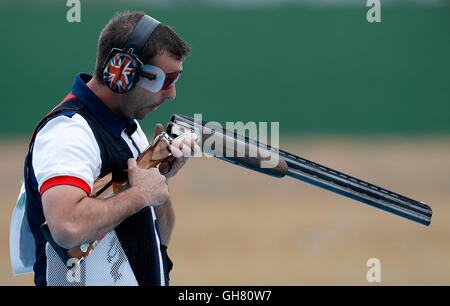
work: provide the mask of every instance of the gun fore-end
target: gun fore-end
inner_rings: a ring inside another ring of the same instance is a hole
[[[265,144],[252,140],[247,137],[242,136],[233,131],[227,130],[217,125],[203,121],[197,121],[193,118],[174,114],[171,118],[166,128],[167,134],[174,138],[179,136],[184,133],[188,132],[196,134],[198,143],[203,153],[240,166],[271,176],[280,178],[285,176],[288,172],[288,166],[285,160],[279,155],[277,150]]]

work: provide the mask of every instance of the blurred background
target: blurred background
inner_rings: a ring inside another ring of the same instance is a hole
[[[36,123],[67,95],[77,72],[92,73],[95,64],[97,40],[100,31],[117,11],[142,10],[170,26],[192,46],[192,53],[184,63],[183,76],[177,84],[177,99],[165,104],[140,123],[150,137],[157,122],[166,123],[173,112],[191,116],[201,112],[203,120],[224,122],[280,122],[280,148],[428,204],[433,208],[432,226],[426,227],[290,178],[278,179],[265,176],[210,158],[193,159],[171,182],[170,189],[177,213],[177,223],[168,252],[175,264],[171,276],[172,285],[367,285],[368,258],[378,258],[381,263],[381,285],[450,285],[450,1],[381,1],[381,23],[368,23],[366,1],[299,0],[105,1],[81,1],[81,22],[68,23],[66,1],[1,0],[0,6],[1,56],[4,60],[0,85],[2,117],[0,121],[0,285],[33,285],[32,274],[13,276],[9,256],[9,221],[20,187],[27,144]]]

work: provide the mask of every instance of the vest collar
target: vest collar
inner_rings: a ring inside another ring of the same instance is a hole
[[[91,90],[86,84],[92,77],[91,75],[84,73],[78,73],[72,87],[72,94],[76,95],[82,102],[96,117],[108,131],[117,137],[121,137],[121,133],[125,130],[128,135],[132,135],[136,131],[137,123],[133,120],[120,118],[111,111]]]

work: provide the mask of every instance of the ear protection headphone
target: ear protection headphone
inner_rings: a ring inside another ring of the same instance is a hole
[[[145,14],[138,22],[124,45],[121,49],[117,48],[113,48],[110,52],[103,66],[103,81],[107,87],[116,93],[126,93],[133,89],[139,80],[139,78],[143,64],[138,58],[145,44],[155,29],[160,23],[159,21]]]

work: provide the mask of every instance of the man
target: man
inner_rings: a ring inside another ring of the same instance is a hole
[[[174,212],[169,196],[167,181],[184,165],[195,144],[189,140],[173,142],[169,148],[174,157],[172,170],[164,176],[155,168],[148,170],[137,168],[136,159],[149,144],[145,135],[135,119],[144,119],[149,111],[154,111],[168,99],[174,99],[176,95],[175,84],[181,72],[183,60],[190,54],[190,47],[171,28],[140,12],[117,13],[104,28],[99,36],[97,61],[93,78],[87,74],[78,74],[71,91],[64,101],[39,123],[33,136],[25,166],[26,214],[36,247],[34,268],[36,285],[168,285],[168,274],[172,264],[166,253],[174,224]],[[39,228],[45,221],[56,244],[67,249],[98,239],[99,243],[75,271],[69,270],[43,236]],[[130,188],[107,199],[98,199],[91,197],[94,180],[107,173],[121,174],[126,169]],[[155,136],[164,130],[159,123],[155,130]]]

